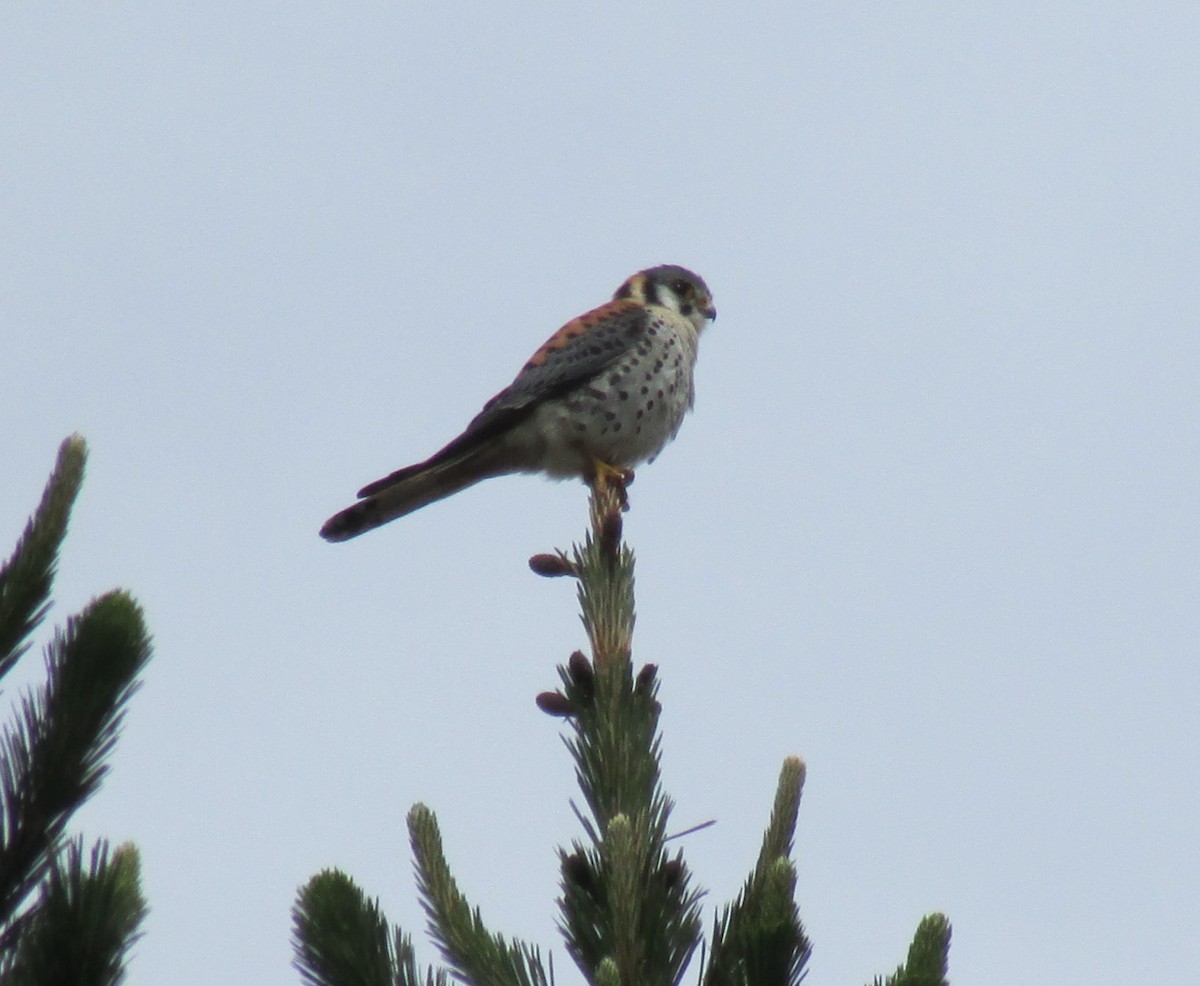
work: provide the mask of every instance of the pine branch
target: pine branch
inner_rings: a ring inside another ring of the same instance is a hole
[[[538,950],[518,941],[508,944],[503,936],[490,934],[484,925],[478,909],[472,910],[451,874],[444,855],[440,834],[434,814],[423,805],[417,804],[408,813],[408,822],[420,897],[429,922],[429,933],[459,978],[475,986],[549,986]]]
[[[874,980],[874,986],[947,986],[948,957],[951,935],[951,925],[943,914],[935,913],[925,917],[920,923],[909,949],[906,962],[885,980],[878,977]]]
[[[560,850],[561,884],[560,923],[569,953],[591,983],[614,981],[625,986],[665,986],[679,982],[699,940],[699,892],[690,889],[690,876],[681,856],[667,857],[666,826],[673,806],[661,787],[656,668],[648,664],[634,677],[631,660],[634,617],[634,555],[622,542],[622,489],[597,483],[591,499],[591,530],[583,545],[574,549],[573,561],[559,567],[578,578],[582,619],[593,648],[592,661],[577,651],[559,671],[564,691],[548,703],[569,714],[573,733],[566,740],[590,817],[580,816],[590,844],[574,843],[570,851]]]
[[[87,454],[86,444],[80,436],[74,435],[65,440],[59,448],[56,464],[35,514],[28,522],[12,556],[0,570],[0,678],[5,674],[28,648],[28,638],[47,613],[52,582],[56,571],[58,552],[66,533],[71,509],[81,486]]]
[[[47,873],[37,902],[25,921],[16,953],[3,973],[6,986],[43,986],[54,982],[76,986],[115,986],[123,980],[125,956],[140,935],[138,930],[148,908],[140,889],[140,865],[137,850],[127,843],[110,854],[106,843],[100,842],[92,849],[89,862],[85,865],[82,840],[72,841]]]
[[[81,614],[70,619],[65,632],[57,633],[47,650],[48,679],[42,688],[23,695],[17,723],[5,728],[0,744],[4,760],[0,765],[0,923],[10,922],[21,902],[49,870],[65,826],[72,813],[95,792],[107,768],[105,762],[116,741],[128,701],[138,686],[137,676],[150,657],[150,643],[139,606],[127,593],[116,591],[95,599]]]
[[[587,811],[574,807],[586,837],[559,851],[561,887],[559,923],[568,951],[592,986],[678,986],[700,939],[699,891],[692,889],[682,854],[667,855],[667,826],[673,805],[661,786],[657,668],[647,664],[635,676],[632,661],[634,554],[622,541],[623,489],[608,478],[593,486],[590,531],[569,557],[561,551],[533,556],[529,566],[541,576],[577,578],[583,622],[592,647],[592,659],[577,651],[558,670],[563,689],[537,696],[540,709],[569,723],[566,738]],[[754,867],[741,892],[716,923],[703,986],[798,986],[811,950],[795,901],[796,871],[791,856],[806,767],[793,756],[784,761],[769,823]],[[309,882],[294,909],[296,964],[308,986],[415,986],[419,979],[408,939],[396,932],[393,940],[376,902],[369,902],[346,876],[328,871]],[[537,949],[490,933],[458,888],[446,861],[435,816],[419,803],[407,815],[418,885],[430,932],[456,977],[473,986],[548,986]],[[885,986],[943,986],[950,927],[939,914],[922,921],[907,962]],[[426,986],[443,986],[446,973],[426,974]]]
[[[301,890],[293,910],[293,936],[294,964],[301,974],[302,981],[310,986],[445,986],[449,979],[444,971],[427,971],[423,978],[417,967],[410,938],[398,931],[392,931],[376,900],[369,900],[350,878],[337,870],[325,870],[313,878]]]
[[[799,758],[790,757],[783,763],[772,813],[756,865],[735,903],[726,907],[714,928],[709,965],[704,977],[705,986],[794,986],[801,981],[811,947],[803,928],[795,901],[796,874],[791,857],[796,820],[805,776],[805,766]]]

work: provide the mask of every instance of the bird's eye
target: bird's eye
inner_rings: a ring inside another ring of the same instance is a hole
[[[686,281],[681,279],[673,282],[671,285],[672,290],[680,297],[685,297],[690,291],[690,284]]]

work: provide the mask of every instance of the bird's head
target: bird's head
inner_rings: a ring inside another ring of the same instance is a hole
[[[631,299],[647,306],[665,307],[682,315],[691,321],[698,332],[717,315],[709,289],[701,277],[687,269],[676,265],[662,265],[641,271],[633,275],[619,288],[614,297],[618,299]]]

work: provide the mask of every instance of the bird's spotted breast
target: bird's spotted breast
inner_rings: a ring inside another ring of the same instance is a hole
[[[574,459],[564,455],[550,470],[559,474],[577,473],[580,462],[595,458],[625,469],[653,459],[676,434],[692,401],[696,337],[691,325],[669,313],[656,313],[636,344],[628,349],[610,368],[539,409],[533,426],[546,440],[547,448],[574,449]]]

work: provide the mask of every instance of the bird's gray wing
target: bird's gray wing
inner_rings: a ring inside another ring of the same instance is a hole
[[[372,496],[426,468],[470,453],[492,438],[522,421],[543,401],[556,397],[596,377],[619,362],[626,353],[637,346],[649,329],[649,316],[644,306],[632,299],[615,299],[568,322],[553,334],[529,359],[510,385],[490,399],[461,434],[427,460],[393,473],[364,487],[358,494],[359,498]]]
[[[555,332],[530,358],[510,385],[491,399],[471,422],[462,436],[491,435],[510,426],[543,401],[560,395],[598,376],[617,363],[630,350],[635,348],[647,331],[649,321],[646,309],[638,302],[619,298],[574,319]]]

